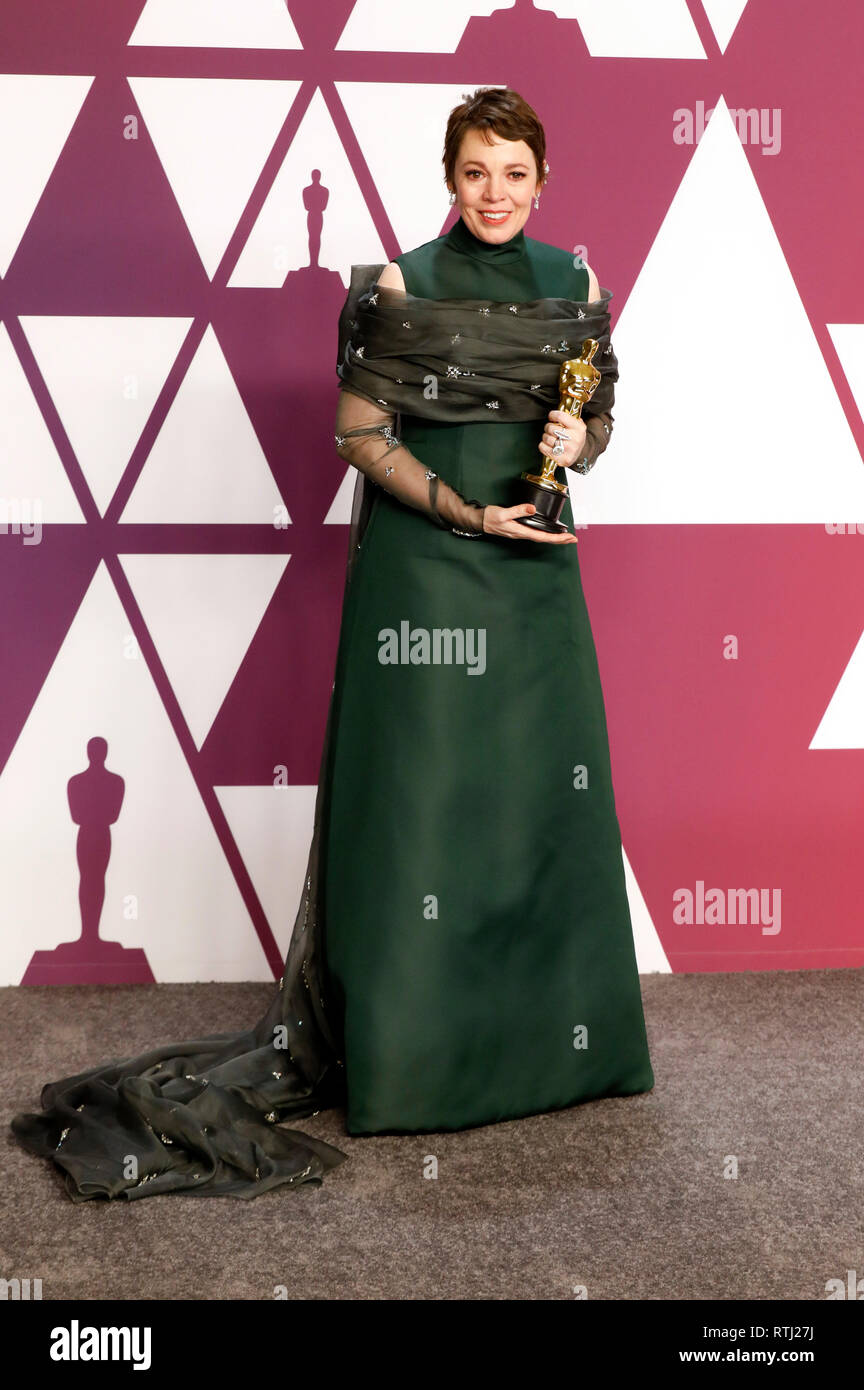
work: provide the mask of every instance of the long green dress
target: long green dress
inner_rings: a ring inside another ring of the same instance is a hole
[[[323,848],[325,951],[329,1006],[340,1017],[347,1093],[347,1129],[351,1134],[452,1130],[542,1112],[603,1096],[642,1093],[655,1085],[646,1038],[611,777],[604,704],[576,546],[456,536],[378,488],[346,598],[337,663]],[[589,273],[564,251],[518,233],[500,246],[480,241],[460,219],[447,234],[396,258],[410,295],[524,301],[552,295],[587,300]],[[402,415],[400,437],[419,459],[464,495],[484,503],[514,504],[520,471],[540,465],[538,421],[444,424]],[[434,646],[435,629],[461,630],[467,646],[448,665]],[[561,518],[573,525],[569,501]]]

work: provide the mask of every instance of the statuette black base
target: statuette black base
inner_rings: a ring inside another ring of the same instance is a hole
[[[550,488],[531,482],[523,473],[522,478],[522,500],[534,504],[536,510],[533,515],[518,518],[520,524],[551,533],[567,532],[569,528],[559,518],[568,494],[566,489]]]

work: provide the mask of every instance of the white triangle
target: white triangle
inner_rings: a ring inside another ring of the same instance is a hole
[[[336,86],[389,217],[401,249],[411,249],[438,236],[449,211],[441,161],[442,135],[451,109],[462,101],[462,93],[478,84],[336,82]],[[399,128],[411,145],[400,158],[394,150],[393,110],[399,111]],[[429,175],[437,168],[441,170],[439,179]]]
[[[84,518],[45,421],[38,407],[4,324],[0,323],[0,524],[13,522],[17,510],[22,519],[43,523],[82,523]]]
[[[447,53],[455,52],[472,17],[489,17],[494,11],[512,9],[516,0],[436,0],[434,5],[406,4],[404,0],[357,0],[336,45],[336,50]],[[401,129],[410,142],[410,127],[402,125],[401,118],[397,127],[391,123],[391,133],[398,135]]]
[[[610,448],[586,477],[573,476],[574,516],[586,523],[822,523],[864,515],[864,468],[823,357],[725,102],[721,98],[696,150],[614,331],[613,342],[621,369]]]
[[[107,316],[25,316],[20,320],[62,423],[100,512],[104,514],[191,323],[192,318],[117,317]]]
[[[129,39],[129,45],[212,48],[255,49],[295,49],[303,47],[284,0],[244,0],[241,6],[234,0],[148,0]]]
[[[339,272],[347,289],[352,263],[383,263],[389,261],[321,92],[316,90],[229,281],[229,287],[277,287],[283,285],[288,271],[309,266],[309,236],[302,192],[312,181],[312,170],[321,170],[321,183],[330,196],[323,214],[319,266]]]
[[[143,948],[156,978],[162,981],[273,979],[265,955],[144,659],[137,653],[128,620],[105,567],[101,562],[0,777],[0,862],[5,930],[0,935],[0,981],[18,984],[35,949],[49,950],[80,935],[75,829],[67,801],[68,778],[86,769],[88,739],[101,735],[108,743],[106,767],[126,780],[120,817],[113,823],[100,935],[130,948]]]
[[[864,419],[864,325],[852,323],[827,325],[830,334],[860,414]]]
[[[187,373],[181,383],[120,520],[125,523],[251,523],[275,525],[278,519],[290,522],[266,458],[211,325],[207,327]]]
[[[160,658],[197,746],[202,746],[255,635],[291,556],[276,554],[126,554],[119,557]]]
[[[358,473],[356,468],[349,466],[324,520],[324,524],[350,525],[355,489]]]
[[[716,37],[721,51],[724,53],[749,0],[703,0],[703,5]]]
[[[589,53],[595,57],[674,59],[700,59],[706,56],[685,0],[595,0],[535,0],[535,8],[553,12],[560,19],[578,19]]]
[[[671,972],[671,967],[626,852],[622,847],[622,855],[637,963],[637,969],[640,974],[659,972]]]
[[[809,746],[810,749],[864,749],[864,633],[862,633]]]
[[[282,956],[286,954],[301,896],[313,830],[316,786],[224,786],[215,789]]]
[[[0,224],[0,275],[5,275],[94,80],[91,76],[13,74],[0,74]]]
[[[180,210],[209,277],[214,275],[300,86],[299,80],[275,80],[204,78],[129,77],[128,81]]]

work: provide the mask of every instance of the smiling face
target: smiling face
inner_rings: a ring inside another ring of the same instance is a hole
[[[479,239],[494,243],[506,242],[522,228],[528,218],[532,200],[540,191],[542,184],[534,155],[526,141],[502,139],[494,131],[467,130],[461,142],[455,165],[452,191],[456,192],[459,210],[467,226]],[[493,143],[487,143],[487,134]]]

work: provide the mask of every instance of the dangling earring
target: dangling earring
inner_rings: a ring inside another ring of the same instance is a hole
[[[543,175],[543,181],[544,183],[549,173],[549,167],[548,162],[544,160]],[[535,210],[539,210],[540,202],[540,197],[539,193],[535,193],[534,206]]]
[[[456,196],[455,192],[451,191],[449,197],[449,202],[450,206],[454,205],[456,201]]]

